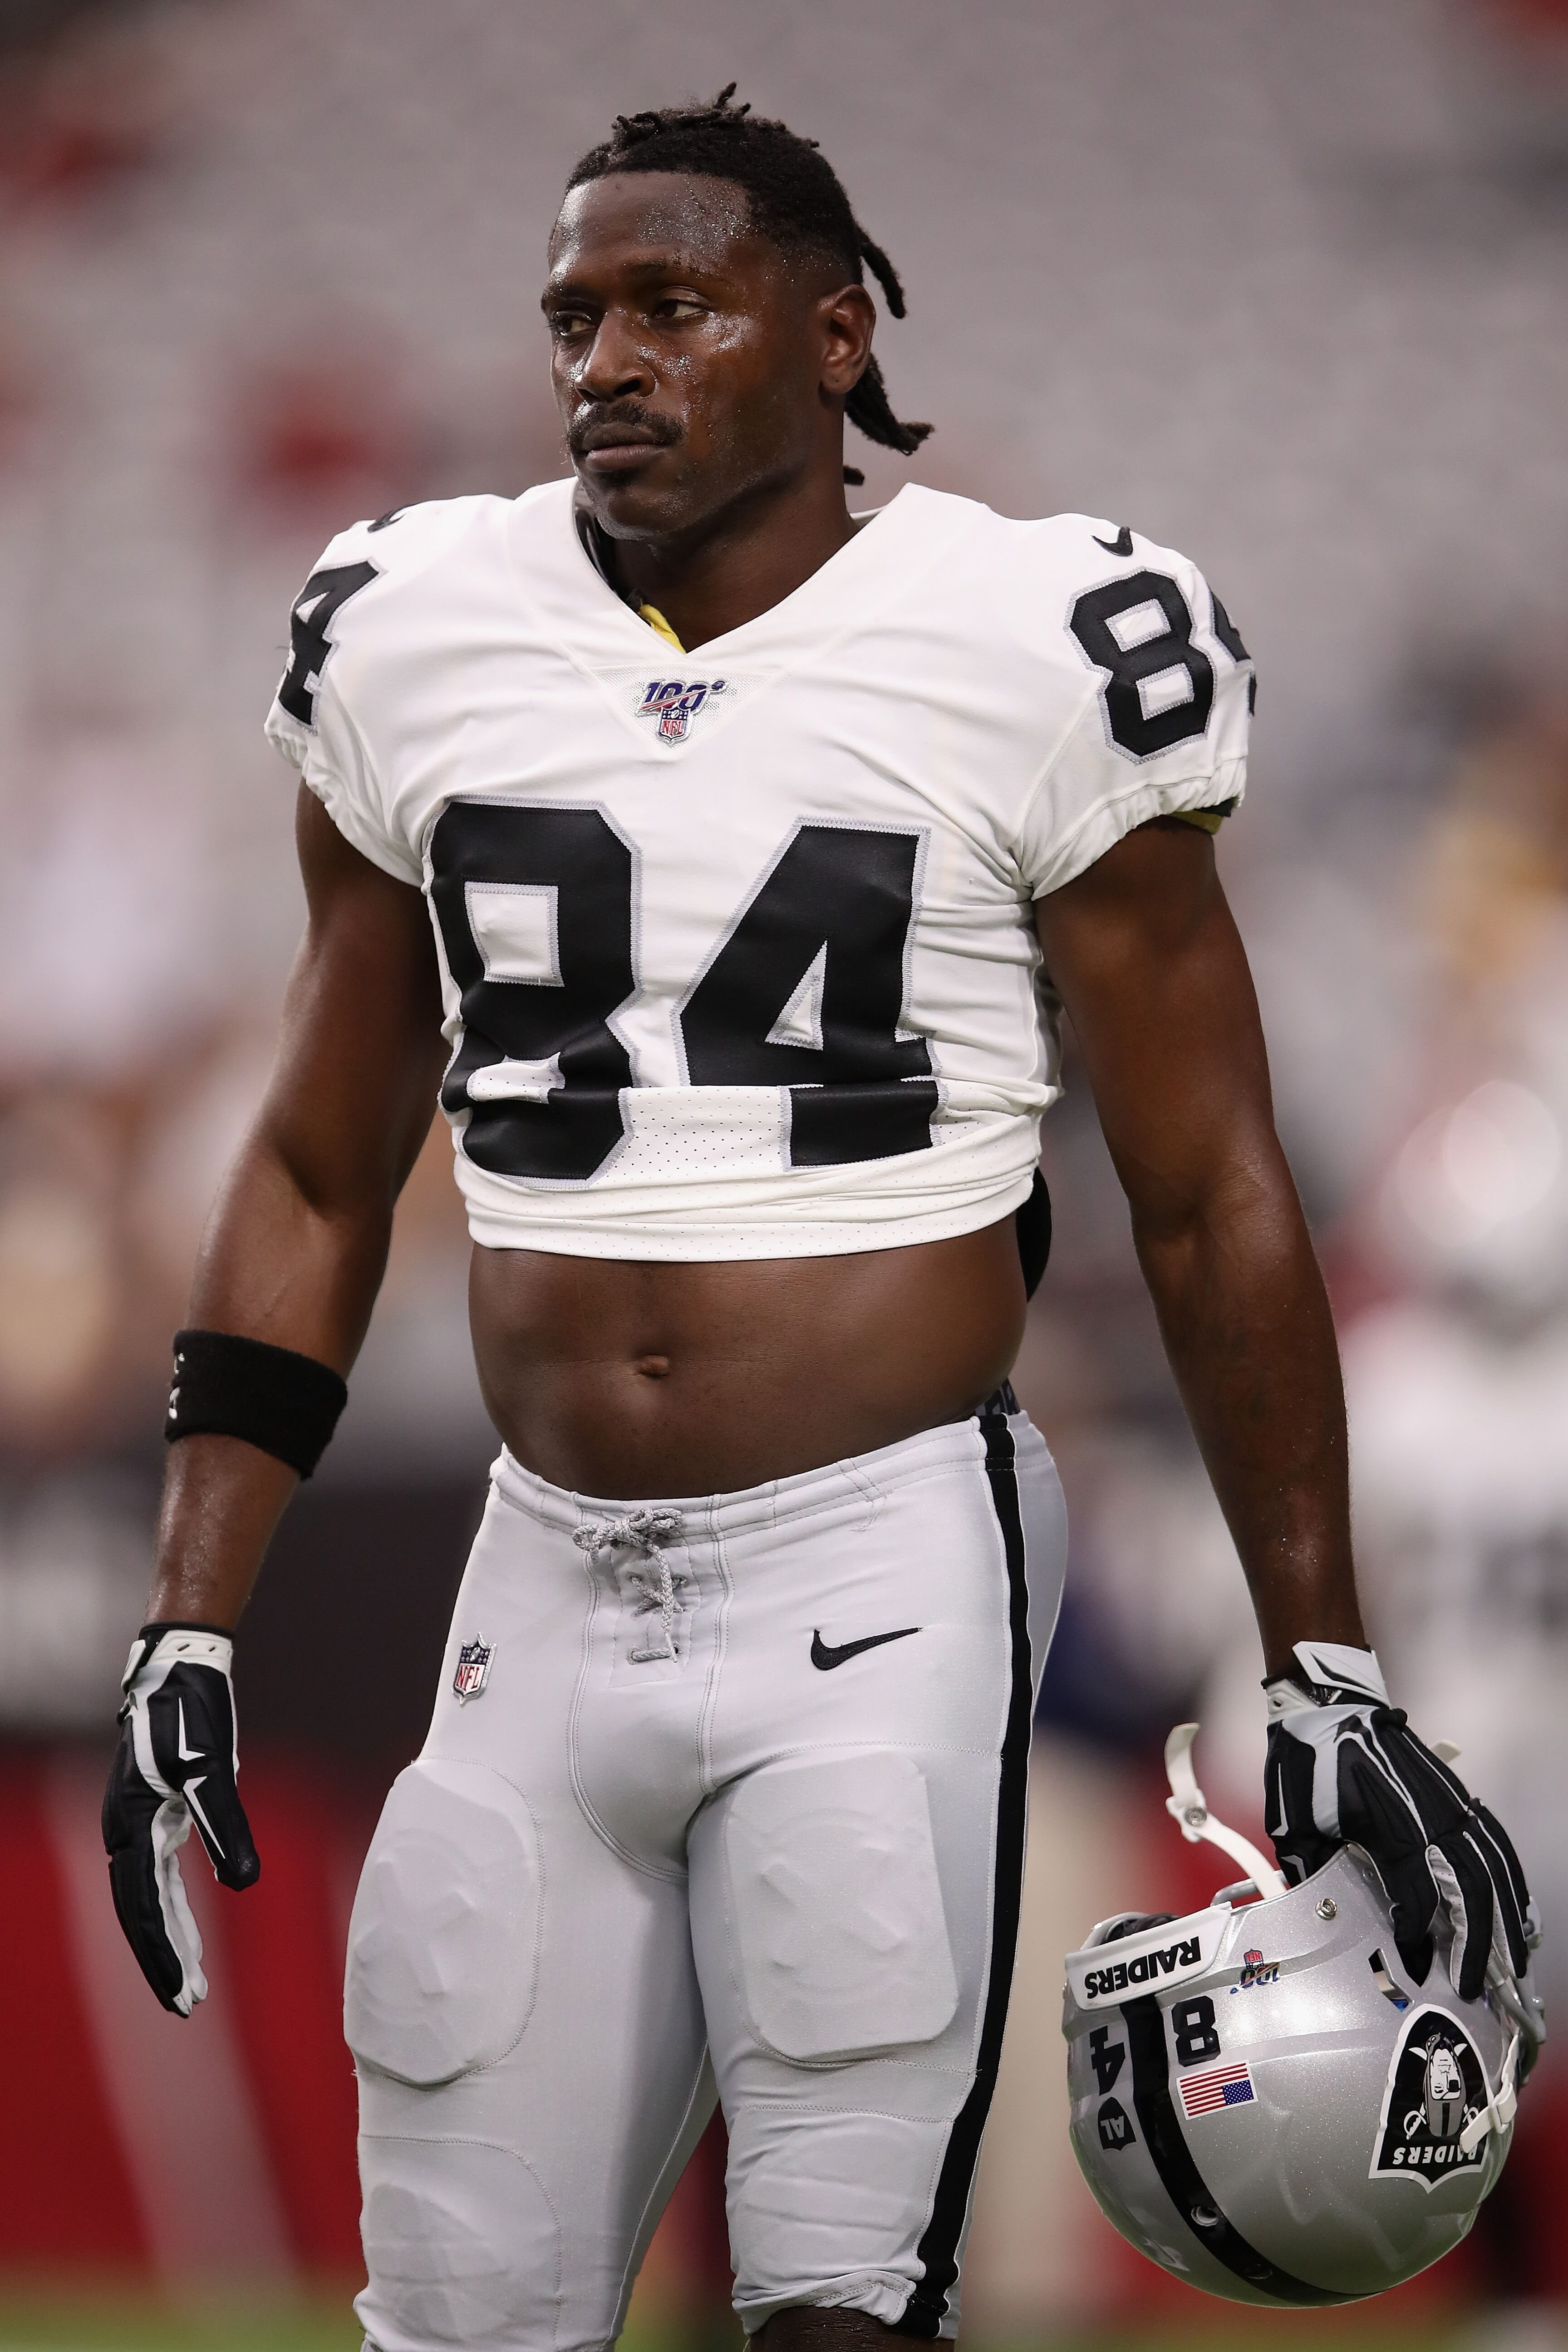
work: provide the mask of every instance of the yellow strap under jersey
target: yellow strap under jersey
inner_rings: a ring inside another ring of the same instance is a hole
[[[637,607],[639,617],[677,652],[684,653],[685,649],[672,627],[658,608],[646,603]]]

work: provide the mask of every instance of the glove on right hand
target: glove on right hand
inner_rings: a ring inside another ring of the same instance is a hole
[[[1491,1812],[1472,1799],[1453,1770],[1410,1731],[1404,1710],[1391,1707],[1374,1653],[1337,1644],[1297,1644],[1297,1671],[1267,1683],[1269,1720],[1266,1772],[1267,1822],[1282,1867],[1292,1883],[1301,1884],[1345,1842],[1363,1850],[1383,1880],[1401,1959],[1417,1985],[1425,1981],[1434,1957],[1433,1929],[1442,1906],[1453,1929],[1447,1969],[1460,1999],[1474,2000],[1490,1984],[1519,2023],[1531,2056],[1544,2035],[1543,2017],[1530,1974],[1531,1948],[1540,1941],[1539,1920],[1511,1843]]]
[[[237,1753],[231,1670],[233,1640],[213,1628],[153,1624],[143,1628],[132,1648],[122,1685],[121,1735],[102,1807],[102,1831],[118,1918],[145,1978],[165,2009],[185,2017],[208,1991],[201,1967],[202,1943],[181,1877],[178,1857],[194,1821],[221,1884],[239,1892],[256,1882],[261,1869],[236,1785]]]

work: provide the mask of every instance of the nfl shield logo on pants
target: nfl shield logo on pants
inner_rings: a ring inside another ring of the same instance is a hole
[[[460,1646],[453,1686],[459,1702],[463,1703],[481,1694],[486,1687],[495,1644],[487,1642],[480,1636]]]

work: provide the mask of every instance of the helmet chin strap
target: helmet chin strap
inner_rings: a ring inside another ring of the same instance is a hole
[[[1460,2134],[1458,2145],[1464,2155],[1470,2156],[1492,2129],[1504,2130],[1513,2122],[1517,2108],[1517,2088],[1521,2033],[1516,2026],[1500,2071],[1497,2092],[1489,2091],[1488,2103]]]
[[[1247,1873],[1260,1897],[1268,1899],[1289,1892],[1285,1879],[1249,1841],[1212,1816],[1195,1778],[1190,1752],[1200,1727],[1195,1722],[1174,1727],[1166,1742],[1163,1759],[1172,1792],[1165,1808],[1176,1822],[1187,1843],[1208,1842],[1226,1853]]]

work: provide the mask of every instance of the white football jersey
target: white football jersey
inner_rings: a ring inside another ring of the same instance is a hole
[[[829,1254],[921,1243],[984,1227],[1026,1197],[1037,1159],[1039,1118],[1058,1090],[1055,1003],[1036,942],[1031,908],[1150,817],[1234,803],[1243,792],[1251,667],[1239,636],[1190,562],[1094,518],[1008,521],[976,502],[910,486],[779,605],[690,654],[677,654],[601,578],[578,536],[571,480],[509,500],[481,496],[412,508],[334,538],[293,609],[292,652],[267,730],[356,848],[428,898],[453,1052],[441,1090],[474,1238],[488,1244],[624,1258],[719,1259]]]

